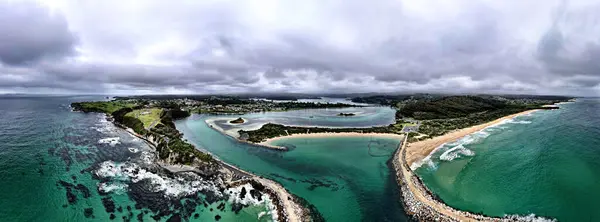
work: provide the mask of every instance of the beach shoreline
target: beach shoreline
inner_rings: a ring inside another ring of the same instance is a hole
[[[482,124],[462,129],[440,136],[410,144],[406,141],[402,142],[394,155],[393,162],[393,166],[396,172],[396,179],[401,191],[401,199],[406,212],[412,217],[419,221],[530,221],[526,218],[518,215],[507,215],[503,217],[491,217],[465,211],[455,209],[446,204],[427,188],[418,176],[413,171],[416,163],[426,158],[439,147],[446,143],[455,141],[463,137],[501,123],[507,120],[520,116],[529,114],[537,111],[540,109],[534,109],[513,114]],[[536,218],[534,219],[546,219],[548,218]]]
[[[489,127],[496,125],[513,118],[524,115],[527,115],[540,110],[538,109],[532,109],[502,117],[492,121],[462,129],[456,130],[446,134],[429,139],[408,144],[406,150],[406,158],[405,160],[412,170],[416,169],[421,161],[422,161],[437,149],[447,143],[455,141],[466,136],[477,132]]]
[[[337,133],[331,132],[327,132],[325,133],[310,133],[294,134],[266,139],[267,140],[260,143],[254,143],[252,144],[268,145],[275,146],[271,143],[281,140],[296,138],[320,138],[341,137],[374,137],[383,138],[398,139],[402,140],[405,136],[400,134],[380,133],[369,133],[347,132],[341,132]]]

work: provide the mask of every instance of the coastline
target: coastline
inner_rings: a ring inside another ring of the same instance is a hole
[[[298,138],[316,138],[339,137],[370,137],[389,138],[402,140],[404,137],[404,135],[397,134],[383,133],[368,133],[348,132],[332,133],[326,132],[328,133],[309,133],[295,134],[284,136],[270,138],[258,144],[266,146],[275,146],[271,143],[281,140],[285,139]],[[257,144],[256,142],[251,144]]]
[[[525,115],[538,111],[540,109],[534,109],[517,113],[502,117],[498,119],[485,123],[461,129],[448,133],[447,134],[429,139],[408,144],[406,150],[406,156],[405,160],[412,170],[416,169],[419,163],[433,152],[439,147],[446,143],[452,142],[464,137],[470,134],[480,131],[488,127],[498,124],[502,123],[504,121],[514,118],[518,116]]]
[[[216,130],[222,134],[230,137],[240,142],[246,143],[251,145],[258,146],[265,148],[278,150],[285,151],[287,150],[287,148],[268,144],[258,143],[254,143],[239,139],[239,134],[237,137],[224,130],[224,129],[220,127],[216,124],[214,122],[218,120],[228,120],[232,118],[210,118],[205,120],[205,123],[211,128]]]
[[[533,109],[510,115],[482,124],[458,130],[447,134],[423,141],[410,144],[405,140],[397,150],[393,158],[393,165],[396,172],[396,179],[401,191],[401,199],[406,212],[412,217],[419,221],[529,221],[533,218],[526,219],[530,216],[508,215],[501,217],[491,217],[465,211],[458,210],[451,207],[446,204],[427,188],[418,176],[413,172],[415,164],[427,157],[439,147],[446,143],[455,141],[465,136],[479,131],[491,126],[499,124],[506,120],[514,118],[522,115],[527,115],[540,109]],[[535,219],[548,219],[535,217]]]
[[[277,211],[277,217],[272,218],[277,221],[287,221],[294,222],[307,221],[310,213],[305,208],[295,201],[295,197],[289,193],[281,185],[274,181],[261,177],[240,169],[219,159],[210,152],[204,151],[212,156],[215,161],[223,167],[220,171],[225,173],[225,175],[231,177],[228,181],[223,181],[225,185],[233,187],[245,184],[251,184],[251,181],[255,181],[264,186],[266,195],[270,196]],[[154,162],[162,168],[172,173],[189,172],[193,172],[201,175],[204,174],[194,167],[193,166],[177,165],[164,162],[155,158]],[[149,139],[134,132],[133,130],[114,121],[106,115],[105,116],[111,123],[127,132],[131,135],[142,140],[154,149],[156,149],[156,144]],[[234,175],[237,173],[233,171],[236,171],[250,178],[239,179],[234,181]]]

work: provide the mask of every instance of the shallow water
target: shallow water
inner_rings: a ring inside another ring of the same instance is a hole
[[[287,146],[292,149],[286,152],[271,150],[239,142],[212,129],[204,121],[208,116],[194,115],[187,119],[176,122],[177,128],[184,133],[186,139],[200,147],[209,151],[221,159],[254,173],[282,183],[286,189],[314,204],[325,219],[332,221],[405,221],[406,217],[400,204],[399,190],[387,164],[388,161],[400,142],[393,139],[362,137],[355,138],[341,137],[302,139],[294,138],[277,141],[273,144]]]
[[[395,123],[395,110],[389,107],[377,106],[371,106],[369,107],[357,107],[345,108],[323,109],[315,109],[295,110],[283,112],[270,112],[252,113],[241,115],[225,115],[213,116],[212,118],[217,119],[214,124],[226,131],[236,132],[240,129],[250,130],[259,128],[266,123],[273,123],[294,126],[308,126],[329,127],[333,128],[338,127],[355,127],[360,128],[376,126],[383,126]],[[239,124],[229,124],[228,121],[239,117],[245,118],[246,122]],[[354,113],[356,116],[336,116],[340,113]]]
[[[535,215],[555,218],[561,221],[600,221],[599,201],[600,197],[600,123],[600,101],[596,99],[582,99],[575,103],[560,105],[560,110],[539,111],[527,116],[520,117],[469,136],[457,142],[445,145],[431,156],[431,161],[417,169],[417,173],[429,188],[448,204],[456,208],[493,216],[502,216],[506,214]]]

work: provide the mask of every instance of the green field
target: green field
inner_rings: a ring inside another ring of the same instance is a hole
[[[416,126],[417,124],[416,123],[406,122],[402,124],[404,124],[404,126],[410,126],[408,127],[412,126]]]
[[[128,108],[132,108],[137,105],[136,103],[120,101],[97,101],[95,102],[88,102],[76,103],[72,104],[75,106],[80,106],[81,110],[88,111],[102,112],[110,114],[120,109],[130,107]]]
[[[133,117],[139,119],[143,124],[146,129],[150,128],[154,126],[158,123],[160,122],[160,115],[162,111],[160,108],[152,108],[148,109],[141,109],[135,110],[126,114],[125,116]]]

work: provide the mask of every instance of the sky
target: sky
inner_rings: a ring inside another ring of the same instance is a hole
[[[162,94],[293,93],[407,93],[424,92],[447,93],[477,93],[544,94],[588,96],[600,96],[600,2],[593,0],[506,0],[277,0],[181,0],[177,1],[129,0],[66,0],[28,1],[0,0],[0,93],[81,94]]]

